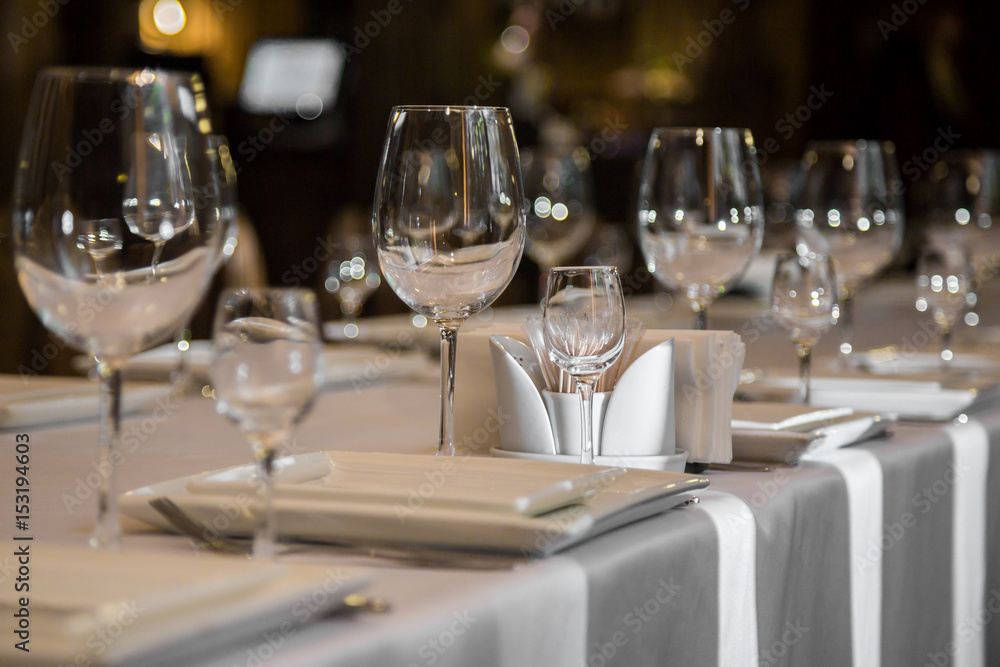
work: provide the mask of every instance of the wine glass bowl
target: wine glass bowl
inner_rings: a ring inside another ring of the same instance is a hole
[[[698,318],[698,328],[706,328],[706,309],[739,278],[759,251],[763,236],[764,218],[762,190],[754,143],[751,131],[729,128],[657,128],[651,136],[643,167],[638,210],[639,241],[650,272],[670,291],[684,295]]]
[[[527,225],[526,252],[543,272],[568,260],[585,247],[593,234],[596,224],[596,217],[593,205],[593,188],[589,154],[584,147],[543,146],[536,149],[523,151],[521,155],[522,172],[527,200]]]
[[[321,350],[316,297],[311,291],[299,289],[272,289],[256,290],[241,288],[225,292],[219,301],[214,328],[211,375],[218,411],[238,425],[253,447],[259,481],[254,550],[254,558],[271,558],[275,549],[272,493],[274,457],[290,438],[292,429],[307,413],[315,400],[321,379]]]
[[[543,302],[542,331],[544,346],[553,362],[562,368],[575,379],[580,398],[581,412],[581,464],[593,463],[592,400],[595,382],[620,356],[624,345],[625,323],[624,299],[617,268],[604,266],[600,267],[555,267],[549,272],[545,298]]]
[[[812,142],[807,147],[803,162],[806,173],[805,182],[796,213],[797,246],[800,254],[811,253],[829,256],[833,261],[838,282],[843,340],[839,350],[846,355],[852,351],[854,298],[860,286],[871,279],[889,265],[901,247],[904,225],[894,151],[875,141],[849,141]]]
[[[771,295],[771,308],[776,321],[789,332],[795,345],[800,367],[800,395],[803,403],[810,403],[810,368],[812,348],[816,345],[820,337],[831,328],[834,322],[834,313],[838,305],[837,282],[832,262],[825,256],[813,254],[785,254],[777,257]]]
[[[102,385],[101,466],[112,470],[119,428],[121,367],[132,355],[169,338],[200,300],[215,267],[213,259],[223,238],[216,217],[195,202],[193,174],[201,168],[210,125],[203,82],[195,75],[148,70],[51,68],[42,71],[36,79],[25,126],[15,180],[13,212],[14,259],[19,286],[45,326],[69,344],[97,360]],[[91,545],[116,547],[119,533],[113,472],[98,488],[98,518]]]
[[[490,305],[508,285],[517,269],[524,246],[525,208],[518,153],[509,111],[496,107],[406,107],[394,107],[388,125],[373,211],[374,239],[383,276],[404,304],[437,323],[442,333],[442,414],[439,453],[455,454],[452,416],[455,349],[458,328],[464,320]]]
[[[965,309],[972,284],[974,271],[968,249],[962,245],[939,245],[932,243],[921,248],[917,261],[915,306],[918,312],[930,314],[941,336],[942,341],[941,358],[946,367],[954,356],[951,346],[951,336]]]

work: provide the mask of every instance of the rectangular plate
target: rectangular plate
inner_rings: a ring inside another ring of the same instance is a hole
[[[516,464],[532,474],[550,475],[551,465],[566,469],[558,474],[574,478],[587,473],[593,490],[584,501],[538,516],[481,509],[457,500],[435,504],[424,499],[462,473],[445,474],[445,466],[457,460],[440,457],[418,456],[423,465],[435,465],[440,476],[429,470],[422,483],[406,489],[406,503],[366,502],[362,499],[277,496],[275,503],[278,529],[283,537],[307,541],[364,544],[406,545],[545,556],[617,527],[661,512],[685,501],[691,492],[709,485],[706,477],[678,473],[532,461],[510,461],[483,457],[475,463],[475,474]],[[169,531],[169,526],[149,504],[150,498],[167,496],[197,521],[214,525],[227,534],[248,535],[252,532],[253,495],[244,494],[233,497],[188,492],[192,484],[210,481],[251,482],[254,468],[248,465],[171,480],[132,491],[119,497],[123,514]],[[282,484],[307,483],[323,476],[341,452],[318,452],[280,459],[276,463]],[[363,455],[351,454],[354,464]],[[381,455],[372,454],[373,465]]]

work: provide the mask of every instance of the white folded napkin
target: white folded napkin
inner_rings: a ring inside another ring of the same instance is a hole
[[[10,429],[53,424],[88,419],[97,419],[100,415],[100,390],[97,382],[81,378],[51,377],[35,377],[25,378],[11,376],[0,376],[0,428]],[[170,386],[157,383],[126,383],[123,388],[122,414],[131,414],[151,409],[160,401],[164,400],[175,390]]]
[[[192,554],[170,554],[131,550],[119,553],[41,542],[24,542],[25,559],[32,573],[30,593],[17,593],[12,586],[0,588],[0,612],[7,618],[17,617],[26,597],[29,619],[28,652],[16,648],[20,637],[0,644],[0,665],[73,664],[108,665],[127,663],[149,665],[191,664],[195,654],[269,630],[296,625],[305,621],[296,611],[295,601],[323,587],[329,592],[320,603],[321,610],[305,615],[311,618],[342,605],[343,598],[366,584],[369,576],[357,568],[332,568],[314,565],[259,563]]]
[[[736,402],[733,407],[733,461],[769,462],[793,464],[805,457],[848,446],[883,433],[894,420],[893,416],[857,411],[851,408],[819,408],[797,404],[757,402]]]
[[[676,450],[689,453],[689,460],[695,462],[729,462],[732,457],[731,428],[732,403],[745,353],[745,347],[739,335],[731,331],[647,330],[637,347],[637,358],[656,345],[670,339],[675,341],[674,392],[675,400]],[[456,447],[459,451],[485,453],[501,444],[499,434],[501,422],[511,418],[499,410],[494,382],[489,337],[494,334],[505,335],[526,343],[521,326],[509,325],[460,333],[457,352],[455,405]]]
[[[859,410],[881,413],[896,413],[900,418],[923,420],[947,420],[1000,393],[1000,386],[995,378],[985,376],[973,379],[965,377],[947,378],[943,373],[928,374],[880,375],[876,377],[816,377],[812,378],[810,402],[815,407],[849,407]],[[798,392],[799,378],[784,376],[770,376],[743,386],[742,390],[757,400],[774,401],[787,401]]]
[[[433,366],[426,354],[416,351],[406,351],[399,347],[383,349],[372,346],[352,346],[348,347],[324,347],[322,354],[323,386],[329,388],[345,386],[366,387],[374,382],[421,375]],[[166,379],[177,368],[179,352],[175,344],[170,343],[136,355],[125,365],[125,371],[131,377]],[[188,362],[192,374],[201,381],[208,381],[210,374],[212,342],[208,340],[197,340],[190,343]]]

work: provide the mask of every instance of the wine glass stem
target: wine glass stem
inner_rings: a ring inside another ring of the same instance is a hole
[[[101,414],[98,470],[100,479],[97,498],[97,517],[93,534],[90,538],[90,545],[94,548],[117,549],[119,545],[120,531],[117,497],[115,481],[115,468],[119,461],[118,445],[120,428],[121,402],[121,371],[101,362],[99,369],[101,393],[100,394]]]
[[[577,391],[580,397],[581,427],[581,464],[594,464],[594,459],[592,407],[593,403],[594,383],[594,378],[576,378]]]
[[[941,352],[942,366],[944,370],[949,370],[953,356],[951,349],[951,345],[953,329],[949,328],[942,331],[942,348]]]
[[[250,439],[253,446],[257,473],[256,504],[253,549],[252,554],[255,560],[272,560],[276,552],[276,527],[274,513],[273,491],[274,461],[277,449],[276,445],[285,439],[283,432],[265,432],[251,434]]]
[[[803,404],[809,404],[811,396],[811,347],[797,343],[797,351],[799,359],[800,381],[800,392]]]
[[[708,330],[707,321],[707,308],[702,306],[698,306],[695,311],[696,315],[695,330]]]
[[[849,294],[842,299],[840,303],[840,324],[842,331],[842,343],[840,347],[840,351],[843,355],[847,355],[851,353],[853,349],[854,294],[852,290]]]
[[[458,326],[450,324],[439,324],[441,333],[441,361],[442,365],[441,388],[441,408],[440,431],[438,455],[454,456],[456,453],[454,439],[454,396],[456,355]]]
[[[156,268],[162,253],[163,243],[159,242],[154,245],[154,249],[153,254],[151,265],[151,279],[157,277]]]

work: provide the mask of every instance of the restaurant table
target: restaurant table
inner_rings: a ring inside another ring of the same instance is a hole
[[[762,472],[707,472],[711,486],[700,494],[700,504],[673,509],[597,537],[545,560],[526,561],[514,570],[433,569],[333,554],[304,554],[287,559],[329,563],[329,567],[372,566],[373,579],[365,594],[391,601],[391,611],[317,619],[302,627],[234,645],[223,637],[194,664],[209,666],[469,665],[484,666],[721,665],[1000,666],[1000,468],[1000,405],[986,405],[955,423],[897,423],[891,437],[849,447],[804,464]],[[430,372],[424,377],[360,383],[323,394],[297,431],[294,452],[333,450],[433,453],[436,443],[438,408],[436,377]],[[84,543],[94,519],[94,498],[86,477],[93,472],[98,428],[96,422],[0,431],[0,486],[8,499],[0,505],[0,523],[12,537],[15,434],[27,431],[31,438],[32,532],[36,542]],[[235,427],[216,413],[213,399],[196,396],[165,402],[159,421],[144,413],[123,420],[124,459],[118,469],[120,491],[191,474],[250,462],[250,449]],[[194,551],[187,539],[158,533],[126,518],[123,552]],[[750,360],[760,364],[791,344],[774,330],[751,342]],[[14,558],[9,548],[0,557],[0,585],[11,586]],[[906,335],[900,319],[886,335]]]

